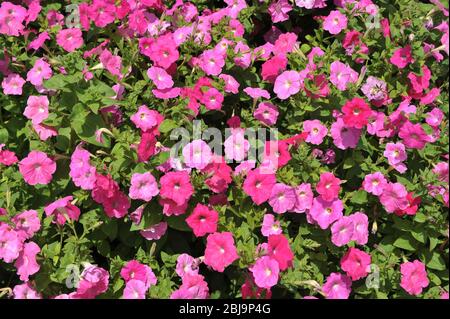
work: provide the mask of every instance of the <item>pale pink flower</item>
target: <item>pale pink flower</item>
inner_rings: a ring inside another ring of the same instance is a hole
[[[161,222],[144,229],[140,231],[140,234],[147,240],[159,240],[166,233],[168,225],[167,222]]]
[[[29,96],[27,101],[27,105],[23,113],[28,119],[32,120],[32,124],[38,124],[47,119],[49,114],[48,110],[49,102],[47,96]]]
[[[183,147],[182,153],[184,158],[184,161],[187,166],[191,168],[195,168],[200,170],[205,168],[209,164],[211,160],[213,155],[211,149],[207,143],[202,140],[194,140]]]
[[[29,242],[24,244],[23,249],[20,253],[14,265],[17,269],[17,274],[20,276],[20,280],[24,281],[28,281],[30,276],[38,272],[40,268],[39,264],[36,261],[36,256],[41,250],[38,245],[33,242]]]
[[[266,102],[261,102],[256,109],[253,114],[254,118],[267,125],[273,125],[276,123],[278,115],[279,115],[278,108],[274,105],[272,103]]]
[[[360,245],[365,245],[368,241],[368,237],[369,233],[368,228],[368,218],[366,214],[360,212],[356,212],[356,213],[349,215],[353,222],[354,227],[353,231],[353,235],[351,239],[353,241]]]
[[[314,221],[323,229],[328,228],[330,224],[342,217],[343,208],[343,204],[341,200],[337,199],[330,201],[326,201],[319,197],[314,198],[311,209],[310,208],[309,214]]]
[[[389,183],[384,187],[383,192],[379,197],[380,201],[388,213],[392,213],[398,210],[403,210],[407,208],[409,204],[407,198],[408,193],[404,185],[398,183]]]
[[[258,258],[253,266],[248,269],[252,272],[256,285],[261,288],[270,288],[277,284],[280,270],[279,267],[278,262],[270,257],[266,256]]]
[[[159,193],[158,186],[156,180],[150,172],[147,172],[142,174],[138,173],[133,174],[131,178],[131,184],[130,188],[129,193],[130,198],[135,199],[140,199],[148,202],[155,196]]]
[[[56,163],[51,159],[44,153],[40,151],[31,151],[26,158],[22,159],[19,163],[19,170],[23,177],[26,183],[30,185],[43,184],[47,184],[51,181],[54,174],[56,170]]]
[[[330,12],[330,13],[325,19],[323,23],[323,29],[334,35],[338,34],[347,27],[348,20],[346,16],[341,13],[337,10],[334,10]]]
[[[282,233],[282,229],[279,221],[276,221],[274,215],[270,214],[265,214],[263,219],[263,223],[261,229],[261,233],[265,236],[267,237],[271,235],[277,235]]]
[[[243,131],[239,130],[234,130],[230,136],[225,140],[224,144],[225,156],[227,159],[234,160],[238,162],[244,160],[247,155],[249,148],[250,150],[250,145],[249,141],[245,139]]]
[[[350,295],[352,282],[348,276],[338,273],[331,273],[327,278],[325,283],[322,288],[322,292],[323,291],[327,299],[348,299],[349,295]]]
[[[274,91],[279,99],[284,100],[288,98],[292,95],[294,95],[299,92],[301,84],[300,81],[300,76],[298,72],[294,71],[285,71],[276,78],[274,87]]]
[[[349,243],[350,242],[353,235],[354,226],[352,218],[351,218],[347,216],[343,216],[331,226],[331,230],[332,234],[331,240],[336,246],[340,247]]]
[[[387,185],[387,181],[383,174],[380,172],[374,172],[376,173],[369,174],[365,176],[364,180],[362,185],[365,191],[377,196],[381,195],[383,191],[385,186]]]
[[[293,209],[293,211],[298,213],[302,213],[311,208],[314,196],[311,187],[312,186],[308,183],[302,183],[294,189],[296,196],[296,203]]]
[[[74,51],[82,46],[84,42],[82,37],[82,33],[80,29],[78,28],[72,28],[68,29],[63,29],[58,32],[56,38],[57,44],[63,48],[65,50],[69,52],[73,52]]]
[[[324,137],[328,135],[328,131],[327,127],[322,124],[319,120],[307,120],[303,122],[303,132],[309,133],[308,134],[305,140],[307,142],[316,145],[320,145],[323,141]]]
[[[281,214],[291,210],[294,208],[297,199],[296,194],[293,188],[289,186],[282,183],[278,183],[273,186],[269,199],[269,203],[275,213]]]
[[[43,84],[43,80],[47,80],[50,79],[53,73],[51,67],[50,69],[50,64],[49,64],[42,58],[41,58],[35,61],[33,68],[30,69],[27,74],[27,81],[28,81],[34,85],[35,85],[39,86]]]
[[[411,295],[421,295],[423,288],[425,288],[429,285],[429,281],[427,277],[427,274],[425,266],[422,262],[418,260],[414,260],[413,262],[406,262],[400,265],[401,271],[401,281],[400,286],[407,292]]]
[[[19,75],[14,73],[12,73],[3,79],[2,83],[3,93],[6,95],[22,95],[22,89],[23,85],[27,82]]]

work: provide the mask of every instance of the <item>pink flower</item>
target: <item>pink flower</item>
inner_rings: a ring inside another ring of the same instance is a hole
[[[334,143],[337,148],[344,150],[348,148],[356,148],[360,138],[361,134],[361,129],[358,129],[346,126],[342,118],[338,118],[331,126],[330,131]]]
[[[147,290],[144,282],[139,280],[134,279],[127,282],[123,292],[123,299],[145,299],[146,292]]]
[[[395,168],[395,169],[401,173],[405,172],[407,168],[406,169],[406,165],[402,162],[407,159],[407,154],[405,150],[405,146],[400,142],[396,143],[387,143],[385,148],[384,155],[388,160],[389,164]]]
[[[282,22],[288,20],[289,18],[288,12],[292,11],[292,7],[287,0],[277,0],[276,2],[272,2],[268,9],[268,12],[271,16],[272,22],[275,23]]]
[[[167,216],[171,216],[173,215],[177,216],[185,213],[187,209],[188,204],[187,201],[182,203],[183,204],[179,205],[174,201],[170,199],[165,198],[161,198],[159,199],[159,203],[163,208],[163,214]]]
[[[15,299],[42,299],[42,298],[41,294],[37,292],[30,282],[26,282],[26,283],[20,285],[16,285],[13,289],[14,300]]]
[[[351,247],[347,252],[342,258],[340,263],[342,268],[353,281],[358,280],[367,276],[370,270],[371,260],[371,256],[363,251],[356,248]]]
[[[340,185],[341,181],[340,179],[335,177],[333,173],[327,172],[320,174],[320,179],[317,185],[316,186],[316,190],[321,196],[323,200],[327,201],[331,201],[337,198],[340,190]]]
[[[294,189],[291,187],[282,183],[276,183],[273,187],[269,198],[269,202],[274,212],[280,214],[284,213],[293,209],[296,202],[296,195]]]
[[[238,162],[244,160],[247,155],[249,148],[250,150],[250,145],[249,141],[245,139],[244,135],[244,131],[240,130],[233,130],[231,135],[225,140],[224,144],[225,156],[227,159],[234,160]]]
[[[271,191],[274,186],[276,182],[276,178],[274,174],[262,174],[259,168],[249,172],[243,184],[243,189],[245,193],[251,197],[253,201],[256,205],[260,205],[269,199]]]
[[[276,40],[274,44],[273,50],[273,54],[276,56],[280,55],[284,55],[293,51],[298,38],[297,34],[296,34],[292,32],[286,32],[288,33],[280,34],[279,36]]]
[[[385,209],[388,213],[392,213],[397,210],[405,210],[408,206],[408,202],[407,197],[408,193],[404,185],[400,183],[388,183],[384,188],[383,193],[379,197],[381,203]]]
[[[26,183],[30,185],[42,184],[46,185],[52,180],[52,176],[56,170],[56,163],[51,159],[45,153],[38,151],[31,151],[26,158],[22,159],[19,163],[19,170],[23,177]]]
[[[41,225],[39,217],[38,212],[34,210],[28,210],[13,216],[12,220],[15,224],[15,230],[22,233],[24,238],[28,239],[34,236],[35,233],[40,230]]]
[[[224,91],[228,93],[230,93],[237,94],[239,91],[239,86],[240,86],[239,82],[237,82],[233,76],[225,74],[220,74],[219,77],[221,79],[225,82]]]
[[[208,235],[204,257],[204,263],[209,266],[216,271],[223,272],[225,268],[230,265],[239,258],[234,242],[233,238],[232,233],[228,232],[223,232],[221,233],[216,233]]]
[[[103,204],[104,211],[107,216],[111,218],[120,218],[124,217],[128,212],[129,207],[130,208],[131,204],[128,197],[125,194],[118,190],[116,190],[111,198],[105,202]]]
[[[47,96],[29,96],[27,102],[27,106],[25,109],[23,114],[29,119],[32,120],[32,124],[38,124],[47,119],[49,114],[48,110],[49,102]]]
[[[360,129],[368,124],[368,119],[371,115],[372,111],[368,105],[363,99],[355,97],[351,100],[347,101],[343,107],[342,106],[342,111],[344,115],[343,120],[346,126],[352,128]]]
[[[70,202],[74,198],[71,196],[66,196],[66,197],[59,199],[45,207],[44,210],[47,216],[54,216],[53,222],[59,225],[64,225],[66,221],[66,217],[73,221],[77,221],[79,217],[80,212],[79,208],[74,205]]]
[[[272,103],[266,102],[261,102],[256,109],[253,114],[254,118],[267,125],[273,125],[276,123],[278,115],[279,115],[278,108],[274,105]]]
[[[351,68],[347,65],[339,61],[334,61],[330,66],[330,81],[341,91],[347,90],[348,84],[351,83],[356,83],[358,79],[358,73]]]
[[[204,299],[208,298],[209,294],[208,284],[204,280],[204,276],[197,274],[185,274],[182,278],[182,284],[179,289],[175,291],[171,294],[170,299]]]
[[[147,172],[142,174],[138,173],[133,174],[131,178],[131,184],[129,192],[129,197],[133,199],[140,199],[148,202],[155,196],[159,193],[158,186],[156,180],[150,172]]]
[[[201,204],[197,204],[192,213],[186,220],[186,222],[193,231],[196,237],[201,237],[209,233],[215,233],[217,230],[217,225],[219,217],[217,211],[210,209],[206,206]]]
[[[327,299],[348,299],[351,292],[351,287],[352,283],[351,279],[347,276],[339,273],[331,273],[327,278],[325,283],[322,288],[322,292],[323,291]]]
[[[130,119],[135,124],[137,128],[139,128],[144,132],[149,131],[157,127],[162,121],[162,115],[158,112],[154,110],[150,110],[146,105],[141,105],[138,110],[138,112],[132,115]]]
[[[276,285],[278,281],[280,268],[277,261],[267,256],[263,256],[258,258],[253,266],[248,269],[252,272],[254,280],[257,286],[261,288],[270,288]]]
[[[367,243],[368,239],[368,218],[366,214],[359,212],[354,213],[348,216],[352,219],[354,227],[353,231],[353,235],[351,239],[353,241],[354,241],[360,245],[364,245]]]
[[[211,149],[207,143],[202,140],[194,140],[184,146],[182,152],[185,164],[191,168],[195,168],[201,170],[205,168],[211,161],[213,155]]]
[[[343,207],[342,201],[338,199],[331,201],[325,201],[321,196],[314,198],[311,208],[309,212],[310,217],[323,229],[328,228],[330,224],[342,217]]]
[[[18,258],[19,254],[23,247],[23,242],[25,238],[23,237],[21,232],[16,231],[10,228],[8,224],[0,222],[0,261],[2,258],[4,262],[9,263],[13,261]]]
[[[97,27],[102,28],[115,21],[115,16],[116,8],[113,1],[103,0],[93,0],[93,2],[89,9],[89,16],[90,20],[94,22]]]
[[[42,47],[45,42],[45,41],[50,39],[49,35],[47,31],[43,31],[45,32],[40,33],[35,39],[28,44],[27,48],[28,50],[32,49],[37,50]]]
[[[101,63],[105,69],[109,71],[112,75],[117,76],[119,79],[123,77],[122,72],[121,74],[122,66],[122,59],[120,56],[114,55],[108,50],[104,49],[100,55],[99,58]]]
[[[350,242],[353,235],[354,226],[352,218],[351,218],[347,216],[343,216],[337,221],[333,224],[331,228],[332,236],[331,240],[336,246],[340,247],[349,243]]]
[[[147,290],[151,285],[155,285],[157,283],[157,279],[152,270],[149,266],[140,263],[136,260],[131,260],[121,269],[120,274],[123,279],[127,282],[134,280],[140,281],[144,283],[145,290]]]
[[[400,286],[407,292],[411,295],[415,295],[416,296],[421,294],[423,289],[429,285],[429,281],[427,277],[427,273],[425,267],[425,266],[422,262],[418,260],[414,260],[413,262],[406,262],[400,265],[401,271],[401,281]]]
[[[168,225],[166,222],[161,222],[144,229],[140,231],[141,236],[142,236],[147,240],[159,240],[166,233]]]
[[[160,196],[164,198],[173,200],[177,205],[182,205],[188,201],[194,192],[190,179],[189,174],[185,171],[180,171],[176,172],[169,172],[162,176],[160,180],[161,187],[160,190]]]
[[[216,88],[210,87],[203,95],[201,99],[202,102],[208,110],[217,110],[221,109],[223,101],[224,101],[224,97]]]
[[[374,172],[376,173],[369,174],[365,176],[364,180],[362,185],[365,191],[377,196],[381,195],[383,191],[385,186],[387,185],[387,181],[383,174],[380,172]]]
[[[412,51],[410,45],[408,45],[404,48],[399,48],[395,50],[393,55],[391,56],[390,61],[391,63],[401,69],[405,68],[409,63],[413,62],[412,55],[411,56]]]
[[[65,50],[69,52],[73,52],[74,51],[82,46],[84,42],[82,36],[82,31],[78,28],[71,28],[69,29],[63,29],[59,31],[56,38],[57,44],[63,48]]]
[[[0,144],[0,164],[7,166],[10,166],[18,162],[18,159],[14,152],[13,152],[9,150],[5,150],[2,148],[6,145],[4,144]]]
[[[184,254],[179,255],[177,259],[176,272],[179,276],[183,278],[186,274],[191,275],[197,275],[199,270],[198,267],[197,261],[193,257],[189,255],[184,253]]]
[[[19,36],[20,32],[24,31],[24,27],[23,23],[27,15],[27,11],[24,7],[12,4],[11,2],[6,1],[2,1],[0,9],[0,34],[5,34],[11,36]]]
[[[288,98],[292,95],[294,95],[299,92],[300,88],[300,76],[298,72],[294,71],[285,71],[276,78],[274,87],[274,91],[279,99],[284,100]]]
[[[243,91],[248,95],[254,99],[259,99],[257,98],[263,97],[267,99],[270,99],[270,93],[266,90],[259,88],[246,87]]]
[[[312,144],[316,145],[320,145],[323,141],[324,137],[328,134],[328,129],[318,120],[307,120],[303,122],[303,132],[309,133],[308,134],[305,141]]]
[[[38,272],[40,268],[39,264],[36,261],[36,256],[41,250],[38,245],[33,242],[29,242],[24,244],[23,249],[20,253],[14,265],[17,269],[17,273],[20,277],[20,280],[24,281],[28,281],[30,276]]]
[[[301,184],[295,188],[296,198],[296,203],[293,209],[294,212],[301,213],[311,208],[314,196],[311,187],[312,186],[308,183],[303,183]]]
[[[33,68],[30,69],[27,74],[27,80],[31,83],[36,86],[41,86],[43,83],[44,78],[46,80],[50,79],[53,73],[51,68],[49,64],[42,58],[41,58],[35,61]]]
[[[274,83],[279,74],[283,72],[286,68],[288,63],[287,58],[283,55],[276,55],[263,63],[261,69],[261,75],[264,81],[267,81],[271,83]]]
[[[289,145],[287,141],[283,140],[273,140],[269,141],[266,141],[265,146],[263,157],[263,163],[266,162],[266,164],[273,166],[276,169],[284,166],[290,161],[291,157],[289,150]]]
[[[347,17],[341,13],[337,10],[334,10],[330,12],[330,13],[325,19],[323,23],[323,29],[334,35],[339,34],[342,30],[346,29],[348,21]]]
[[[215,50],[206,50],[201,54],[200,59],[200,67],[206,74],[207,75],[211,75],[216,76],[220,74],[225,63],[224,55],[219,53]]]
[[[153,66],[147,70],[147,74],[148,76],[154,83],[159,90],[165,89],[173,87],[174,83],[171,76],[167,73],[165,69]]]
[[[265,236],[267,237],[271,235],[277,235],[282,233],[282,229],[279,221],[276,221],[274,215],[270,214],[265,214],[263,219],[263,223],[261,229],[261,233]]]
[[[150,43],[149,48],[149,56],[155,65],[163,68],[168,69],[173,63],[177,61],[179,57],[179,53],[177,49],[177,45],[173,39],[173,34],[169,33],[166,33]]]
[[[93,299],[97,296],[103,293],[108,289],[109,279],[109,273],[104,269],[100,267],[93,265],[88,265],[83,271],[81,275],[81,279],[78,285],[77,290],[73,297],[77,299]]]
[[[437,128],[441,123],[444,117],[444,114],[439,108],[435,107],[430,112],[426,113],[426,123],[431,126]]]
[[[288,239],[282,234],[272,235],[268,236],[267,251],[267,255],[278,262],[279,268],[282,271],[286,270],[287,268],[292,267],[293,263],[294,255],[289,245]]]
[[[405,146],[409,148],[419,149],[420,150],[424,148],[429,139],[428,135],[426,133],[420,124],[413,124],[409,121],[406,121],[401,127],[398,136],[402,139]]]
[[[33,128],[36,132],[41,140],[45,141],[49,138],[53,136],[58,136],[58,131],[53,127],[40,123],[36,124],[32,123],[32,126]]]
[[[22,89],[23,85],[27,82],[19,75],[14,73],[12,73],[3,79],[2,83],[3,93],[6,95],[22,95]]]

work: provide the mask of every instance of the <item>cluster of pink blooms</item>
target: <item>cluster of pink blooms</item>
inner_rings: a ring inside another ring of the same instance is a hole
[[[303,94],[312,99],[328,98],[334,88],[341,92],[361,92],[335,108],[331,124],[323,123],[317,119],[306,119],[301,123],[303,132],[285,139],[266,141],[261,164],[249,159],[250,141],[246,139],[240,117],[235,115],[226,122],[232,131],[224,143],[224,156],[216,155],[205,141],[196,138],[182,148],[183,162],[170,158],[157,168],[157,174],[147,171],[133,171],[126,193],[105,167],[100,168],[91,163],[93,156],[81,142],[70,155],[70,179],[76,187],[86,190],[109,218],[129,218],[138,226],[147,203],[156,199],[166,217],[186,214],[186,223],[196,237],[205,237],[205,255],[195,258],[185,253],[178,257],[176,271],[182,283],[170,296],[174,299],[208,298],[209,290],[205,277],[199,273],[200,263],[217,272],[222,272],[240,258],[232,233],[221,229],[219,213],[212,206],[228,204],[227,191],[236,176],[243,178],[242,189],[257,207],[266,203],[272,211],[263,215],[261,234],[268,240],[258,246],[246,281],[242,288],[242,297],[271,297],[271,288],[278,284],[282,272],[293,266],[294,254],[279,222],[283,213],[305,213],[307,222],[323,230],[330,229],[332,244],[347,249],[339,264],[344,273],[333,272],[326,278],[321,291],[326,298],[349,298],[352,283],[370,274],[371,256],[360,247],[367,244],[369,236],[369,219],[363,211],[344,214],[343,181],[331,171],[322,172],[317,183],[286,184],[277,179],[277,172],[291,161],[292,155],[303,141],[318,147],[328,139],[339,150],[356,149],[365,133],[378,138],[387,164],[399,174],[406,174],[413,150],[421,150],[440,138],[444,114],[437,106],[441,88],[432,86],[432,71],[424,64],[420,75],[404,70],[416,60],[411,45],[397,46],[386,60],[407,77],[407,91],[396,109],[385,80],[370,75],[366,78],[366,57],[372,52],[364,42],[364,35],[349,26],[350,15],[366,14],[375,17],[379,8],[371,1],[334,0],[337,9],[316,18],[327,35],[340,35],[346,57],[356,56],[354,69],[345,61],[334,60],[326,67],[322,58],[326,53],[319,47],[313,47],[305,57],[307,64],[301,71],[288,68],[289,56],[300,53],[299,32],[284,32],[274,25],[264,36],[265,44],[252,49],[244,39],[245,27],[237,17],[247,6],[246,0],[225,0],[225,8],[205,9],[201,14],[191,2],[178,1],[169,9],[162,0],[95,0],[79,4],[80,27],[66,27],[63,15],[53,9],[46,13],[49,28],[56,27],[55,32],[27,30],[28,24],[36,20],[42,10],[39,0],[24,0],[24,6],[5,1],[0,4],[0,34],[15,37],[26,35],[30,41],[27,49],[35,53],[46,48],[46,42],[54,40],[62,54],[78,51],[87,45],[84,38],[91,27],[104,28],[118,21],[118,34],[126,39],[137,39],[139,53],[151,66],[144,72],[154,98],[165,101],[174,99],[191,111],[190,121],[203,110],[221,112],[227,97],[240,94],[253,101],[252,117],[266,127],[276,125],[281,112],[273,100],[293,100]],[[55,92],[44,87],[44,83],[55,75],[68,73],[51,59],[37,58],[24,75],[12,72],[8,66],[14,59],[5,54],[4,60],[0,60],[1,88],[4,95],[21,96],[32,89],[38,93],[28,96],[22,113],[42,141],[58,136],[58,129],[46,123],[54,110],[52,97]],[[41,226],[38,211],[28,210],[11,217],[12,224],[0,222],[0,259],[15,266],[22,284],[14,288],[14,298],[41,298],[28,278],[41,269],[35,258],[41,250],[31,239]],[[376,196],[386,212],[400,216],[417,214],[421,200],[403,184],[376,171],[363,178],[362,190]],[[31,186],[51,184],[59,156],[32,149],[22,160],[0,143],[0,165],[11,166],[16,165],[26,184]],[[139,142],[131,146],[139,162],[146,163],[159,152],[169,150],[158,141],[164,116],[150,105],[141,104],[129,118],[139,133]],[[88,83],[94,76],[90,64],[98,65],[120,84],[131,72],[109,42],[106,40],[94,48],[84,51],[84,80]],[[157,279],[151,268],[132,259],[121,269],[120,274],[125,283],[123,299],[143,299]],[[94,298],[108,290],[109,271],[90,264],[83,271],[76,291],[55,298]],[[59,227],[79,220],[81,212],[73,196],[65,196],[45,205],[43,211]],[[424,263],[417,260],[401,264],[401,287],[411,295],[419,295],[429,283]],[[267,6],[272,23],[287,21],[294,7],[309,9],[327,7],[325,0],[274,0]],[[183,86],[178,79],[177,69],[182,47],[188,41],[206,49],[180,63],[201,75],[189,85]],[[429,194],[434,197],[442,196],[445,206],[449,205],[448,154],[446,160],[436,163],[432,170],[440,185],[428,185]],[[226,70],[229,63],[241,70],[252,68],[256,62],[261,64],[262,87],[244,86]],[[196,193],[190,175],[194,171],[205,178],[205,187],[213,193],[208,203],[193,203]],[[146,240],[158,240],[167,233],[168,223],[160,222],[140,231]],[[117,105],[101,108],[101,115],[110,116],[112,125],[122,122],[122,113]],[[334,163],[336,153],[330,148],[325,154],[317,147],[312,155],[327,164]],[[448,55],[448,22],[432,28],[442,33],[442,50]],[[424,50],[438,61],[444,59],[440,52],[424,42]],[[213,27],[221,25],[228,34],[214,43]],[[415,104],[430,108],[422,122],[416,118],[417,108]],[[381,26],[384,37],[391,38],[389,19],[382,19]],[[122,84],[113,86],[116,96],[110,99],[120,100],[126,89]],[[132,200],[145,202],[131,214]],[[97,141],[102,142],[104,129],[96,132]],[[240,162],[234,169],[225,160]],[[161,19],[154,13],[161,13],[170,18]]]

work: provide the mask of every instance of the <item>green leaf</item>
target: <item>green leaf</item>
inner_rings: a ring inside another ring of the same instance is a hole
[[[408,234],[405,234],[398,238],[397,238],[393,244],[395,247],[411,251],[415,251],[417,248],[413,238]]]
[[[350,199],[350,203],[351,202],[355,204],[363,204],[367,202],[367,192],[363,190],[358,190],[360,191],[353,192],[353,194]]]
[[[106,126],[101,116],[92,113],[84,108],[82,104],[78,104],[74,106],[71,115],[71,125],[74,130],[81,139],[91,144],[98,146],[109,148],[110,144],[109,137],[103,134],[104,143],[103,144],[97,141],[95,137],[95,134],[97,130]]]

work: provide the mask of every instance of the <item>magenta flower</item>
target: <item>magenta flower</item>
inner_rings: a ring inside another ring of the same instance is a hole
[[[420,150],[424,148],[429,139],[428,135],[426,133],[420,124],[413,124],[409,121],[406,121],[401,127],[398,135],[402,139],[405,146],[409,148],[419,149]]]
[[[354,281],[358,280],[367,276],[370,271],[371,257],[370,255],[356,248],[351,247],[347,252],[342,258],[340,263],[342,270],[344,270],[350,278]]]
[[[213,88],[209,88],[203,95],[201,100],[202,102],[208,110],[217,110],[221,109],[223,101],[224,101],[224,97],[217,89]]]
[[[220,74],[219,77],[221,79],[225,82],[224,91],[228,93],[237,94],[239,91],[239,86],[240,86],[239,82],[237,82],[233,76],[225,74]]]
[[[249,172],[243,184],[243,189],[246,194],[250,196],[255,204],[259,205],[263,203],[268,200],[271,194],[272,189],[276,182],[276,178],[274,174],[265,174],[261,173],[260,169],[256,169]]]
[[[182,205],[185,203],[187,203],[194,192],[194,190],[191,183],[189,174],[185,171],[179,171],[177,172],[169,172],[162,176],[160,180],[161,187],[160,190],[160,196],[164,198],[169,199],[173,201],[178,205]]]
[[[320,179],[317,185],[316,186],[316,190],[321,196],[323,200],[327,201],[331,201],[337,198],[341,187],[340,186],[341,181],[340,179],[335,177],[333,173],[327,172],[320,174]]]
[[[257,259],[254,265],[249,268],[250,272],[252,272],[255,283],[258,287],[263,288],[270,288],[276,285],[278,281],[279,273],[280,271],[279,266],[277,261],[267,256],[264,256]]]
[[[391,56],[390,61],[391,63],[401,69],[405,68],[409,63],[413,62],[411,46],[409,45],[408,45],[403,48],[399,48],[395,50],[393,55]]]
[[[196,237],[201,237],[209,233],[215,233],[217,230],[217,225],[219,218],[217,211],[210,209],[206,206],[201,204],[197,204],[192,213],[186,220],[186,222],[193,231]]]
[[[233,238],[232,233],[228,232],[224,232],[220,233],[216,233],[208,235],[207,240],[204,258],[204,263],[209,266],[216,271],[223,272],[226,267],[230,265],[239,258],[234,242]]]
[[[207,75],[211,75],[215,76],[219,75],[222,71],[223,66],[224,68],[225,62],[224,55],[219,53],[215,50],[206,50],[201,54],[200,59],[200,67]]]
[[[145,105],[141,105],[138,110],[138,112],[132,115],[130,119],[136,126],[138,129],[139,127],[143,132],[151,130],[156,127],[157,127],[162,120],[162,116],[156,111],[155,110],[151,110]]]
[[[271,16],[272,22],[275,23],[281,22],[285,21],[289,19],[289,17],[288,13],[293,9],[292,7],[287,0],[278,0],[276,1],[271,3],[268,9],[268,12]]]

